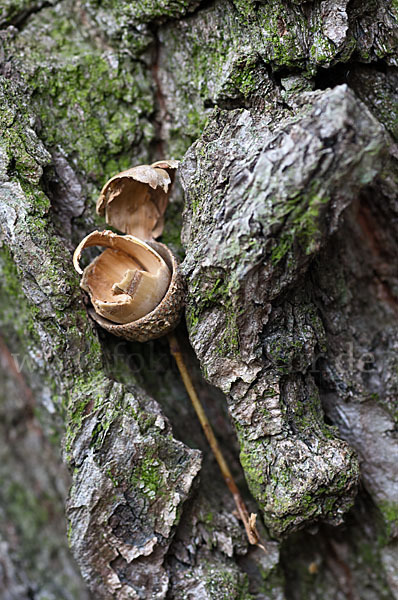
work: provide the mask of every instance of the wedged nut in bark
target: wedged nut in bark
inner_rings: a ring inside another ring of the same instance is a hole
[[[74,260],[75,268],[82,274],[81,287],[88,292],[93,306],[96,312],[103,317],[115,323],[127,323],[141,318],[154,310],[164,297],[171,280],[171,272],[164,260],[154,249],[144,242],[132,236],[121,236],[109,231],[100,232],[96,231],[84,238],[75,251]],[[79,265],[79,260],[82,250],[90,246],[99,246],[107,248],[82,271]]]
[[[97,212],[105,217],[107,223],[127,234],[123,236],[108,231],[94,232],[85,238],[75,251],[74,264],[77,271],[83,274],[80,286],[89,293],[92,304],[90,314],[101,326],[119,337],[140,341],[145,341],[159,337],[174,329],[179,320],[185,297],[185,286],[176,258],[166,246],[153,240],[163,231],[164,215],[178,162],[164,159],[150,165],[141,165],[115,175],[105,184],[97,203]],[[97,245],[108,248],[82,272],[79,266],[80,254],[84,248]]]
[[[185,297],[185,286],[176,259],[170,250],[164,245],[154,241],[145,242],[131,235],[118,235],[110,231],[94,231],[83,239],[75,251],[73,260],[75,268],[82,276],[80,285],[90,296],[92,307],[89,312],[93,319],[104,328],[117,336],[142,342],[162,336],[175,328],[179,321]],[[107,248],[82,271],[79,262],[82,250],[90,246],[99,246]]]
[[[142,165],[131,168],[114,176],[104,185],[97,203],[96,212],[105,218],[106,222],[122,232],[133,235],[141,239],[146,240],[157,238],[163,232],[164,216],[178,163],[172,160],[164,160],[148,165]]]

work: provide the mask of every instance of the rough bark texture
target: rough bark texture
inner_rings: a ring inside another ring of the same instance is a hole
[[[398,599],[397,457],[398,313],[397,25],[398,7],[394,0],[289,2],[154,0],[131,2],[5,0],[0,8],[0,304],[1,341],[0,594],[5,600],[94,598],[137,599]],[[209,452],[163,339],[143,344],[121,341],[96,328],[87,316],[84,297],[71,265],[71,251],[85,234],[104,223],[95,216],[95,200],[104,181],[119,170],[165,157],[181,159],[180,184],[174,191],[163,238],[182,259],[188,290],[186,320],[179,332],[195,382],[251,510],[255,511],[268,554],[248,546],[232,501]]]

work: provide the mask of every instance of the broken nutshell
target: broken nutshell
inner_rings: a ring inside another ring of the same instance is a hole
[[[169,160],[134,167],[111,178],[103,188],[97,203],[97,213],[105,217],[107,224],[126,234],[121,236],[109,230],[92,232],[82,240],[75,251],[73,259],[75,268],[82,276],[80,285],[89,295],[91,301],[90,314],[95,321],[105,329],[117,336],[142,342],[162,336],[174,329],[178,323],[185,297],[185,287],[177,260],[169,247],[155,240],[163,231],[165,213],[178,162]],[[106,248],[83,271],[79,263],[82,251],[91,245]]]

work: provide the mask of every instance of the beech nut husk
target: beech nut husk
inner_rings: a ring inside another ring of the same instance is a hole
[[[89,295],[91,302],[89,313],[100,326],[119,337],[142,342],[162,336],[174,329],[178,323],[185,298],[185,284],[176,258],[167,246],[154,240],[163,231],[163,219],[177,163],[173,161],[160,161],[151,165],[144,165],[130,169],[111,178],[104,187],[97,204],[97,212],[105,216],[107,222],[128,235],[119,235],[111,231],[94,231],[84,238],[75,251],[73,259],[75,268],[82,276],[80,285]],[[82,271],[79,262],[83,249],[91,246],[98,246],[107,248]]]

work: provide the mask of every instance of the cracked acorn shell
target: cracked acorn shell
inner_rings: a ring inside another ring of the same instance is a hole
[[[164,221],[164,214],[168,204],[168,199],[178,165],[177,161],[164,161],[155,162],[151,165],[141,165],[133,167],[114,176],[103,186],[96,208],[98,214],[104,217],[107,224],[126,234],[131,234],[143,240],[150,240],[159,237],[163,231]]]
[[[106,183],[97,202],[97,212],[105,217],[107,223],[128,235],[119,235],[110,231],[95,231],[84,238],[75,251],[73,259],[75,268],[82,276],[80,286],[89,294],[91,302],[89,313],[95,321],[105,329],[117,336],[142,342],[162,336],[174,329],[179,321],[185,298],[185,286],[176,258],[167,246],[154,240],[163,231],[164,215],[168,202],[168,198],[178,163],[174,161],[160,161],[151,165],[142,165],[117,174]],[[98,246],[107,248],[82,271],[79,262],[82,250],[91,246]]]

